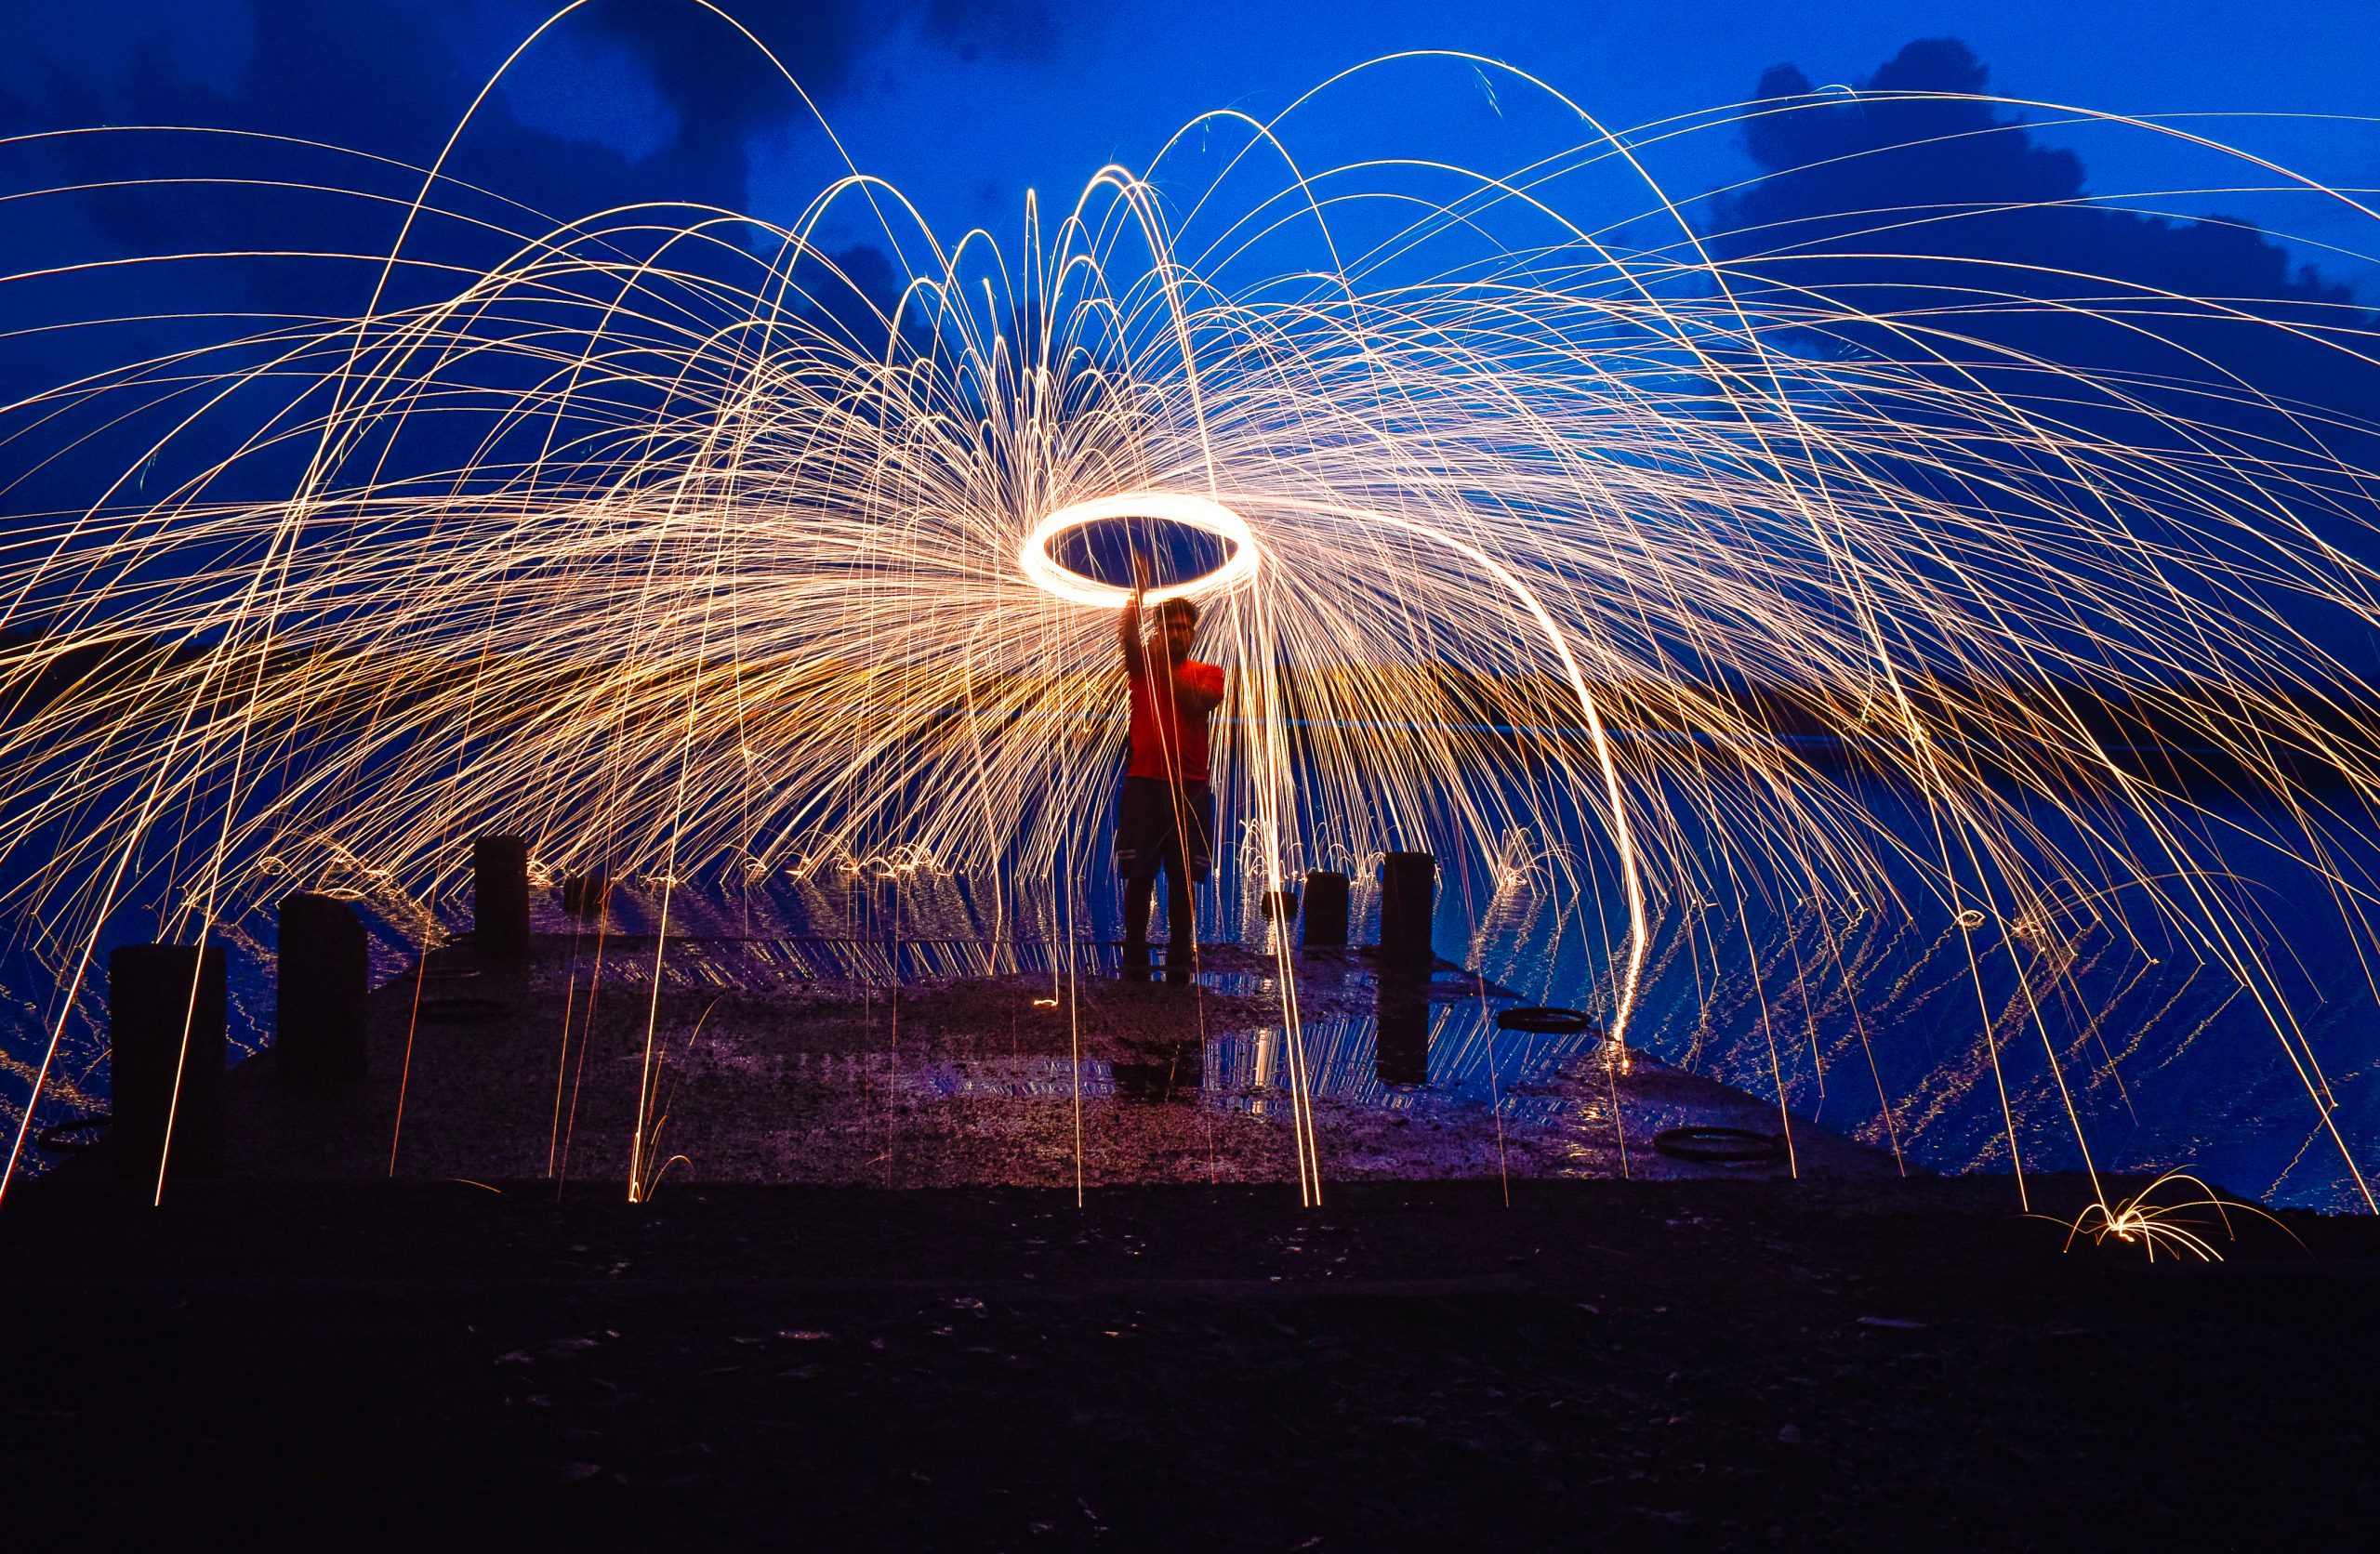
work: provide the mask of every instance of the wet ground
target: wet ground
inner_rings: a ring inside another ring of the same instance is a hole
[[[0,1448],[7,1466],[12,1547],[288,1542],[439,1547],[1370,1550],[1386,1548],[2365,1549],[2380,1506],[2380,1459],[2363,1404],[2380,1386],[2370,1318],[2380,1285],[2380,1225],[2289,1215],[2301,1245],[2252,1218],[2218,1269],[2146,1263],[2136,1248],[2064,1248],[2057,1224],[2018,1215],[2009,1181],[1517,1181],[1343,1184],[1315,1210],[1273,1185],[1049,1190],[882,1190],[689,1185],[642,1207],[593,1192],[556,1202],[550,1184],[190,1185],[155,1210],[69,1172],[28,1184],[0,1216],[0,1317],[11,1337]],[[2082,1183],[2037,1179],[2036,1210],[2071,1213]]]
[[[1360,955],[1296,965],[1294,1043],[1277,965],[1218,948],[1195,981],[1128,984],[1090,955],[1078,975],[870,966],[850,942],[612,939],[544,938],[522,966],[443,950],[373,994],[371,1078],[346,1086],[284,1084],[264,1055],[230,1074],[228,1178],[169,1182],[161,1207],[116,1184],[100,1157],[20,1185],[0,1215],[0,1323],[12,1337],[0,1407],[14,1543],[113,1546],[169,1526],[180,1541],[910,1549],[1864,1548],[2363,1548],[2380,1505],[2380,1458],[2358,1404],[2379,1392],[2380,1220],[2198,1210],[2185,1222],[2228,1258],[2212,1267],[2069,1235],[2093,1189],[2078,1178],[2000,1178],[1937,1179],[1795,1121],[1790,1162],[1687,1165],[1647,1147],[1682,1124],[1783,1131],[1773,1106],[1577,1032],[1501,1030],[1511,994],[1451,968],[1387,979]],[[1322,1203],[1300,1206],[1298,1119],[1310,1116]],[[641,1113],[651,1195],[625,1201]]]
[[[1608,1044],[1597,1028],[1535,1033],[1501,1027],[1518,996],[1443,963],[1434,974],[1384,974],[1361,954],[1300,955],[1289,968],[1238,946],[1208,946],[1195,979],[1126,982],[1097,946],[1067,968],[968,976],[933,965],[872,966],[881,948],[838,941],[682,939],[662,956],[651,936],[545,936],[518,966],[444,949],[373,994],[370,1079],[350,1086],[290,1086],[265,1053],[232,1071],[227,1088],[230,1175],[242,1178],[549,1179],[602,1192],[625,1189],[641,1125],[643,1177],[668,1192],[694,1182],[797,1182],[879,1187],[1297,1181],[1303,1138],[1323,1180],[1899,1174],[1893,1158],[1781,1114],[1774,1104]],[[1775,1160],[1722,1166],[1679,1163],[1654,1151],[1656,1135],[1684,1126],[1735,1127],[1777,1139]]]
[[[444,950],[422,1000],[448,1019],[379,1018],[374,1082],[354,1095],[284,1106],[257,1067],[233,1084],[276,1143],[240,1161],[251,1174],[546,1175],[625,1183],[649,1027],[661,1036],[653,1098],[670,1100],[658,1144],[670,1179],[993,1180],[1229,1180],[1292,1176],[1302,1097],[1313,1097],[1324,1175],[1357,1178],[1437,1154],[1436,1173],[1637,1175],[1646,1128],[1706,1120],[1786,1132],[1785,1119],[1745,1096],[1783,1097],[1800,1166],[1830,1173],[1827,1133],[1943,1173],[2084,1168],[2153,1172],[2179,1166],[2262,1202],[2354,1213],[2370,1207],[2356,1168],[2380,1136],[2371,998],[2352,948],[2303,892],[2260,892],[2281,915],[2267,937],[2312,980],[2289,994],[2304,1049],[2278,1040],[2234,980],[2146,926],[2109,922],[2055,948],[1986,925],[1982,936],[1924,912],[1838,911],[1813,901],[1730,913],[1706,902],[1657,937],[1628,1025],[1629,1075],[1656,1076],[1655,1059],[1726,1088],[1601,1084],[1593,1037],[1507,1039],[1493,1017],[1507,1002],[1442,972],[1421,997],[1378,1000],[1368,961],[1306,957],[1295,1058],[1251,891],[1205,925],[1224,945],[1186,1015],[1110,1000],[1113,902],[1100,880],[985,882],[922,865],[894,877],[846,871],[746,881],[616,881],[603,914],[572,914],[553,889],[534,891],[531,920],[546,934],[536,985],[481,990],[503,1007],[475,1021],[470,968]],[[1434,943],[1526,1002],[1612,1008],[1611,913],[1560,888],[1545,856],[1486,897],[1476,859],[1443,868]],[[26,1087],[60,1032],[40,1126],[109,1109],[103,986],[92,981],[63,1025],[49,998],[62,973],[20,948],[0,957],[0,1065]],[[258,1052],[272,1028],[278,958],[269,924],[227,928],[232,1051]],[[377,976],[402,979],[426,924],[414,907],[367,919]],[[1343,860],[1355,877],[1350,932],[1376,939],[1373,870]],[[666,908],[672,943],[654,1004],[653,943]],[[448,1102],[431,1111],[398,1104],[399,1076]],[[2064,991],[2045,1005],[2015,978],[2022,965]],[[800,1130],[769,1129],[798,1094],[812,1109]],[[784,994],[807,1013],[791,1021],[760,1008]],[[1153,1096],[1167,1117],[1117,1115]],[[16,1098],[0,1085],[0,1125],[14,1126]],[[1018,973],[1012,990],[982,983],[995,969]],[[1037,997],[1067,1013],[1062,1035]],[[584,994],[601,982],[590,1034]]]

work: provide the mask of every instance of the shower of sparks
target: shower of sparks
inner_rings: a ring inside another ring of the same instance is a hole
[[[9,906],[62,985],[7,1157],[11,1173],[104,936],[128,911],[176,942],[255,923],[292,889],[338,891],[429,942],[478,833],[526,835],[540,872],[649,878],[668,895],[827,866],[964,869],[998,883],[986,969],[1019,922],[1054,923],[1095,851],[1120,752],[1113,588],[1051,548],[1093,520],[1137,521],[1157,553],[1182,524],[1221,538],[1223,562],[1170,584],[1207,605],[1201,650],[1230,668],[1215,773],[1240,893],[1402,847],[1486,861],[1489,893],[1554,892],[1606,937],[1599,1013],[1623,1044],[1650,964],[1761,952],[1725,924],[1752,906],[1822,905],[1797,975],[1856,1004],[1843,926],[1879,912],[1959,937],[1995,1075],[2006,1042],[2036,1043],[2062,1090],[2070,1061],[2052,1018],[2074,994],[2055,942],[2148,919],[2239,982],[2361,1190],[2323,1072],[2233,878],[2221,816],[2109,743],[2110,721],[2149,714],[2295,820],[2291,849],[2365,946],[2369,884],[2335,860],[2380,775],[2371,730],[2284,601],[2380,626],[2370,568],[2323,537],[2368,523],[2355,467],[2225,430],[2227,412],[2268,402],[2025,359],[1936,325],[1757,284],[1758,260],[1715,258],[1641,154],[1667,135],[1731,133],[1732,112],[1612,136],[1531,78],[1466,58],[1500,114],[1551,100],[1576,140],[1491,176],[1386,159],[1303,166],[1294,137],[1328,94],[1264,125],[1226,112],[1197,120],[1141,174],[1107,167],[1062,211],[1027,200],[1017,233],[939,239],[892,189],[853,173],[786,228],[720,212],[636,207],[519,230],[504,260],[463,275],[418,257],[426,234],[487,219],[488,199],[430,169],[364,316],[292,322],[76,380],[0,409],[0,437],[20,468],[139,434],[117,481],[80,509],[18,520],[0,547],[0,828]],[[2097,309],[2136,333],[2237,309],[2107,282]],[[2015,1025],[1986,1006],[1980,934],[1992,924],[2032,944]],[[902,272],[888,296],[840,274],[818,233],[865,223]],[[644,1126],[629,1191],[642,1196],[663,1167]],[[1850,757],[1815,761],[1791,732],[1814,729]]]
[[[2164,1173],[2135,1195],[2110,1205],[2104,1201],[2087,1205],[2069,1227],[2068,1248],[2086,1236],[2095,1245],[2111,1240],[2140,1247],[2152,1264],[2161,1250],[2175,1260],[2186,1255],[2204,1263],[2223,1260],[2210,1231],[2219,1230],[2228,1241],[2238,1239],[2230,1220],[2233,1211],[2251,1214],[2273,1223],[2294,1241],[2297,1239],[2279,1218],[2251,1204],[2229,1203],[2194,1177],[2178,1171]],[[2169,1186],[2194,1191],[2198,1195],[2169,1204],[2152,1201]]]

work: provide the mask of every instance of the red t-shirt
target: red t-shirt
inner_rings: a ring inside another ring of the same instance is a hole
[[[1130,675],[1130,761],[1127,775],[1170,781],[1208,781],[1210,776],[1209,724],[1206,713],[1187,718],[1176,702],[1160,647],[1153,650],[1154,665],[1145,664]],[[1179,667],[1182,679],[1219,700],[1224,690],[1224,673],[1219,665],[1188,659]]]

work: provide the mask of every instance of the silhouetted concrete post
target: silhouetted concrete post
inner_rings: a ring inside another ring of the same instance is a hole
[[[529,938],[529,896],[527,876],[527,840],[520,836],[485,836],[476,838],[473,848],[474,900],[474,944],[482,955],[496,959],[518,959],[526,955]]]
[[[278,905],[277,995],[274,1021],[274,1063],[279,1077],[301,1081],[353,1081],[367,1076],[369,964],[367,936],[360,917],[348,902],[324,895],[302,893],[284,898]]]
[[[611,886],[607,870],[599,865],[584,874],[565,875],[562,886],[562,899],[564,911],[575,915],[602,914],[607,907]]]
[[[120,1174],[136,1182],[155,1180],[162,1152],[171,1175],[182,1177],[219,1176],[223,1162],[222,1078],[227,1058],[225,956],[221,946],[140,944],[119,947],[109,958],[108,996],[112,1081],[112,1144]]]
[[[1383,965],[1427,968],[1434,962],[1431,934],[1435,873],[1435,857],[1426,851],[1400,851],[1384,854],[1380,872],[1382,889],[1380,959]]]
[[[1344,874],[1329,871],[1316,871],[1306,874],[1302,942],[1307,948],[1343,948],[1348,941],[1350,881]]]

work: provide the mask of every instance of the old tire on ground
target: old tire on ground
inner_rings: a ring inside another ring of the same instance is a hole
[[[1656,1152],[1674,1159],[1702,1164],[1751,1164],[1784,1160],[1788,1154],[1784,1136],[1739,1128],[1704,1126],[1669,1128],[1656,1134],[1653,1142]]]
[[[34,1134],[34,1143],[38,1149],[49,1153],[74,1153],[102,1152],[111,1146],[106,1138],[77,1138],[76,1135],[112,1130],[113,1119],[110,1113],[99,1113],[61,1120],[40,1129]]]
[[[1588,1029],[1593,1023],[1591,1017],[1583,1011],[1561,1007],[1529,1006],[1505,1009],[1498,1012],[1495,1022],[1499,1029],[1531,1034],[1574,1034]]]

